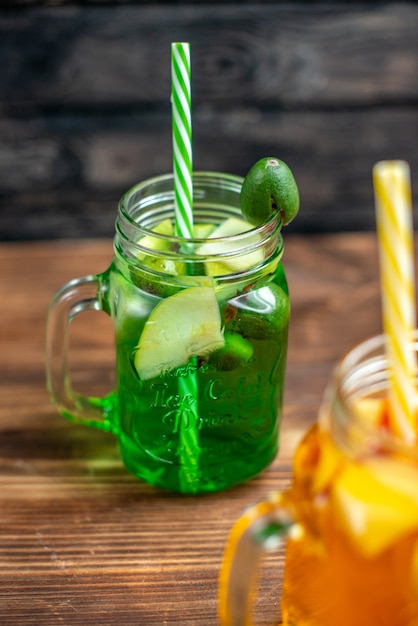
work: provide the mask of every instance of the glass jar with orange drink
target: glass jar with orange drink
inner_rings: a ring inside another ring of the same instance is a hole
[[[304,436],[294,455],[292,487],[285,493],[277,493],[246,511],[231,530],[220,575],[220,619],[222,626],[248,626],[251,622],[251,610],[257,567],[263,552],[286,542],[286,556],[281,603],[281,623],[287,626],[418,626],[418,446],[394,434],[391,423],[387,398],[390,381],[390,369],[385,350],[385,335],[364,341],[348,353],[337,365],[325,397],[318,421]],[[418,332],[415,336],[414,347],[418,351]]]

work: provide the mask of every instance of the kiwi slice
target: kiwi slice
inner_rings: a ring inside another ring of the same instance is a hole
[[[259,225],[268,219],[273,212],[279,211],[283,225],[288,224],[298,213],[300,201],[298,189],[292,172],[286,163],[275,157],[265,157],[254,164],[249,171],[243,182],[240,197],[240,204],[242,213],[245,219],[252,224]]]

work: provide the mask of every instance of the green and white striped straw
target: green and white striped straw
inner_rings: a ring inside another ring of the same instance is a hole
[[[173,169],[174,177],[175,221],[176,235],[185,239],[191,238],[193,234],[193,188],[191,104],[190,43],[172,43],[171,49],[172,88],[171,100],[172,104]],[[198,390],[196,373],[189,373],[187,377],[179,378],[179,396],[192,396],[194,400],[187,412],[183,409],[180,416],[180,487],[182,491],[190,492],[197,489],[198,472],[200,451],[198,433],[195,426],[198,418],[197,395]],[[194,416],[191,422],[190,418],[190,411]]]
[[[190,43],[172,43],[172,66],[172,121],[173,155],[174,185],[176,221],[176,235],[186,238],[193,237],[193,197],[192,174],[193,169],[192,160],[192,135],[191,112]]]

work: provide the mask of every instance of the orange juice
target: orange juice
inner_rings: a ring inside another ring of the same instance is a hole
[[[335,446],[328,433],[315,425],[305,436],[294,457],[294,484],[292,490],[285,498],[297,506],[304,524],[304,537],[300,540],[287,542],[286,562],[282,594],[282,619],[285,626],[418,626],[418,462],[400,463],[400,459],[383,452],[356,459],[344,454]]]
[[[389,366],[384,349],[384,336],[379,336],[358,345],[337,364],[317,421],[305,434],[294,454],[292,487],[285,493],[276,493],[247,509],[232,529],[226,547],[220,574],[219,613],[221,626],[250,626],[257,567],[263,552],[285,543],[286,553],[281,602],[281,625],[286,626],[418,626],[418,443],[403,440],[393,432],[386,398],[390,379]],[[418,332],[414,346],[418,349]]]

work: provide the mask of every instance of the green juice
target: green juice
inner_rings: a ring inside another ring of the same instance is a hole
[[[235,286],[233,296],[227,298],[221,288],[217,298],[224,337],[233,339],[231,350],[218,350],[208,355],[194,357],[175,369],[162,372],[148,380],[141,380],[135,365],[135,353],[146,322],[161,299],[150,277],[145,286],[148,291],[135,284],[130,273],[116,260],[111,270],[112,299],[116,320],[117,387],[116,394],[118,418],[116,428],[125,465],[133,473],[151,484],[177,491],[194,493],[216,491],[238,483],[255,475],[273,460],[277,452],[286,358],[289,305],[287,282],[280,263],[267,281],[263,278],[260,285],[245,286],[242,291]]]
[[[278,450],[285,372],[289,311],[289,298],[285,274],[281,262],[283,247],[281,216],[277,211],[257,227],[244,221],[239,203],[243,178],[222,173],[195,172],[193,178],[193,236],[187,239],[176,236],[173,182],[172,174],[146,180],[127,191],[120,201],[115,225],[114,254],[110,267],[103,273],[70,281],[57,292],[50,307],[47,329],[47,379],[52,398],[64,416],[70,419],[112,432],[117,437],[124,464],[137,477],[155,486],[187,494],[196,494],[221,490],[255,476],[273,460]],[[116,341],[116,386],[106,398],[83,397],[72,388],[67,356],[69,324],[76,314],[92,309],[104,311],[111,317]]]

